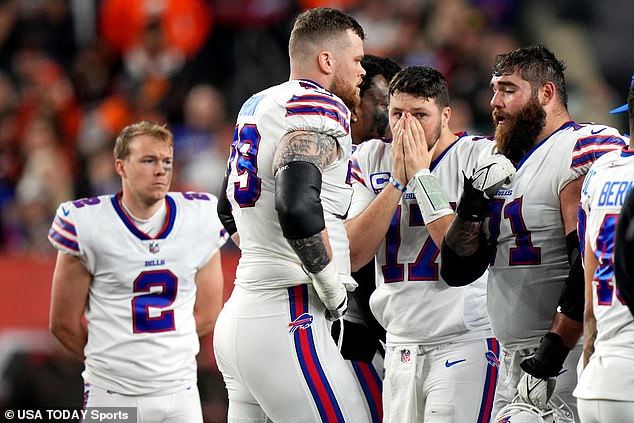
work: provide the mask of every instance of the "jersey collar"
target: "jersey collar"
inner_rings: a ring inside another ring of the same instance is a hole
[[[131,233],[141,240],[164,239],[171,233],[174,225],[176,214],[176,205],[174,200],[167,194],[165,198],[167,212],[164,226],[158,234],[154,237],[152,237],[139,229],[134,223],[130,217],[126,214],[121,205],[121,200],[122,192],[120,192],[110,198],[115,211],[121,220]]]

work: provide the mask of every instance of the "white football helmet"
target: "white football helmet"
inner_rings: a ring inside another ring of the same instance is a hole
[[[553,395],[548,403],[548,407],[543,411],[538,408],[527,403],[519,402],[519,397],[515,398],[512,403],[505,406],[499,411],[494,420],[495,423],[575,423],[574,416],[569,406],[557,395]]]

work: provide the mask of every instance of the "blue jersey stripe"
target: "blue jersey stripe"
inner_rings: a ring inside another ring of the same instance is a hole
[[[499,343],[496,338],[487,338],[487,344],[488,350],[487,354],[491,354],[495,357],[490,358],[487,368],[481,404],[477,422],[480,423],[488,423],[491,419],[499,369],[499,356],[500,350]]]
[[[376,370],[372,364],[351,360],[352,365],[358,380],[362,388],[371,416],[373,423],[380,423],[382,420],[382,407],[380,394],[382,391],[382,382]],[[371,389],[371,383],[378,388],[378,398],[375,398]],[[361,367],[363,367],[370,372],[372,379],[368,381]]]
[[[331,387],[326,377],[315,348],[314,337],[312,331],[312,326],[304,329],[300,328],[293,333],[294,339],[296,354],[306,382],[310,390],[320,415],[322,422],[327,423],[335,422],[340,423],[344,422],[343,414],[337,402]],[[294,287],[288,288],[291,320],[292,322],[302,314],[308,312],[308,286],[304,284]],[[313,369],[317,372],[316,379],[312,374],[311,369]]]
[[[349,133],[349,124],[346,118],[336,111],[325,107],[307,106],[300,107],[296,106],[294,107],[287,107],[286,110],[287,111],[286,116],[319,115],[327,117],[334,120],[339,123],[347,134]]]
[[[344,114],[348,114],[348,108],[343,104],[335,99],[335,98],[320,94],[314,94],[310,95],[303,95],[299,96],[295,95],[287,102],[287,106],[293,103],[318,102],[323,102],[327,104],[331,105],[335,107]]]
[[[56,224],[66,231],[73,235],[77,235],[75,227],[73,224],[63,219],[58,215],[56,215],[54,220],[55,224]]]
[[[74,251],[79,252],[79,248],[78,243],[67,238],[62,235],[51,228],[49,231],[48,236],[51,241],[66,247]]]

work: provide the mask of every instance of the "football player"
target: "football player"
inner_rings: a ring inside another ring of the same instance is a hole
[[[217,199],[211,194],[169,192],[173,168],[173,135],[163,126],[143,121],[125,127],[117,137],[114,149],[115,167],[122,180],[122,191],[116,194],[65,202],[59,206],[48,236],[53,246],[59,250],[53,278],[50,311],[50,329],[64,346],[84,361],[85,407],[136,407],[138,422],[203,422],[197,383],[196,355],[199,350],[199,338],[211,332],[222,303],[223,276],[219,249],[228,237],[216,213]]]
[[[494,333],[502,347],[500,374],[495,403],[495,413],[511,401],[518,392],[524,401],[541,408],[545,407],[557,377],[556,391],[574,411],[576,404],[571,394],[576,384],[575,366],[582,348],[577,342],[582,332],[583,302],[583,277],[576,226],[581,184],[592,162],[606,152],[625,145],[618,131],[604,125],[575,123],[568,113],[563,64],[545,46],[531,46],[496,56],[491,83],[493,94],[491,102],[497,147],[481,158],[473,178],[467,181],[453,222],[443,242],[441,275],[451,286],[461,286],[476,280],[490,264],[487,295],[489,314]],[[518,170],[507,185],[508,175],[499,156],[507,157]]]
[[[620,292],[619,279],[615,278],[615,263],[631,261],[631,256],[615,257],[615,233],[620,212],[634,183],[634,149],[630,138],[628,147],[610,152],[598,159],[591,168],[584,183],[579,211],[579,237],[586,244],[583,250],[585,277],[585,298],[583,368],[574,394],[577,398],[579,415],[583,423],[616,423],[634,415],[634,374],[631,369],[634,365],[634,318]],[[634,80],[633,78],[628,97],[630,130],[634,129]]]
[[[427,67],[410,67],[400,71],[391,81],[389,89],[389,119],[394,139],[374,139],[360,144],[353,155],[353,201],[346,227],[350,241],[351,259],[353,270],[376,257],[377,288],[369,300],[373,313],[387,331],[387,346],[383,398],[384,422],[490,421],[497,376],[498,343],[492,336],[486,308],[486,276],[468,287],[451,288],[443,282],[438,273],[438,246],[454,214],[449,202],[456,202],[462,189],[461,171],[471,171],[479,154],[493,146],[491,139],[452,132],[449,126],[451,111],[446,80],[437,70]]]
[[[330,334],[331,320],[341,318],[347,306],[346,287],[353,288],[356,284],[350,276],[348,241],[343,223],[349,207],[352,189],[349,183],[349,166],[352,147],[349,108],[359,103],[359,85],[365,72],[362,68],[364,31],[356,20],[333,8],[308,9],[297,17],[290,37],[289,48],[291,73],[289,81],[255,94],[244,103],[238,115],[225,184],[226,190],[219,204],[221,219],[239,243],[241,255],[236,274],[235,287],[220,315],[214,337],[216,358],[229,394],[229,422],[260,422],[267,418],[276,422],[340,421],[363,422],[371,420],[364,406],[361,390]]]

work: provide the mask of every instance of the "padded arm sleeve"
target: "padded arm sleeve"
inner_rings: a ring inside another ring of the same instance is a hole
[[[275,175],[276,188],[275,193],[275,205],[283,234],[288,239],[302,239],[310,237],[322,231],[325,227],[325,223],[320,196],[322,180],[320,171],[314,164],[303,161],[293,161],[279,168]]]
[[[583,322],[584,304],[584,273],[582,265],[582,259],[579,251],[580,245],[577,231],[575,230],[566,236],[566,243],[569,260],[571,267],[567,278],[562,289],[558,305],[558,311],[564,314],[568,317],[578,322]]]
[[[465,286],[477,280],[487,270],[489,263],[489,250],[485,239],[484,234],[480,233],[480,241],[478,250],[472,256],[460,256],[450,247],[449,247],[444,238],[441,249],[441,265],[440,274],[442,278],[449,286],[456,287]]]
[[[230,236],[237,232],[237,228],[232,213],[232,208],[230,203],[227,197],[226,193],[228,182],[228,175],[225,175],[219,197],[219,200],[217,204],[217,213],[220,220]]]

